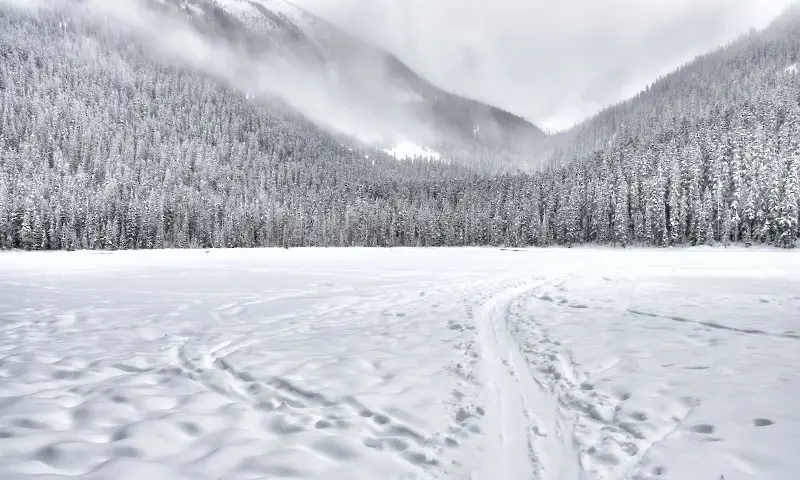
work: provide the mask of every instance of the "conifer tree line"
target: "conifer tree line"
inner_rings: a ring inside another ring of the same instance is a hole
[[[397,161],[374,149],[359,148],[293,114],[254,102],[208,77],[152,60],[134,45],[54,13],[32,18],[0,5],[0,249],[140,249],[172,247],[566,245],[581,243],[664,246],[740,242],[794,247],[800,231],[800,76],[791,68],[800,53],[800,27],[797,20],[778,34],[748,38],[687,66],[622,107],[605,112],[584,125],[575,157],[535,171],[487,175],[447,162]]]

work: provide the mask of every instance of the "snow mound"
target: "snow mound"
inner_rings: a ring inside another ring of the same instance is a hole
[[[798,63],[796,63],[786,67],[784,70],[785,73],[796,74],[798,73]]]
[[[425,147],[416,144],[411,142],[403,142],[396,144],[392,149],[384,149],[383,151],[398,160],[414,159],[441,160],[441,154]]]

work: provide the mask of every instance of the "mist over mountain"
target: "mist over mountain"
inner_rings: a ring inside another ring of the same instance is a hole
[[[564,131],[608,106],[633,96],[656,78],[663,76],[699,55],[731,41],[751,28],[762,29],[793,0],[608,0],[601,2],[582,0],[549,1],[497,0],[295,0],[300,4],[361,37],[393,52],[419,72],[446,89],[467,94],[520,115],[550,132]]]
[[[781,111],[792,104],[784,95],[792,96],[791,89],[794,85],[792,73],[800,54],[797,49],[798,20],[800,16],[800,3],[795,2],[762,31],[750,31],[729,44],[702,55],[652,83],[643,90],[625,101],[609,106],[570,129],[550,136],[536,148],[534,165],[568,162],[577,157],[583,157],[633,138],[640,142],[651,141],[687,119],[701,120],[714,117],[737,106],[746,106],[766,100]]]
[[[453,154],[462,154],[482,147],[496,153],[503,150],[519,152],[543,137],[541,131],[526,121],[500,109],[445,92],[419,76],[391,54],[355,38],[333,25],[284,0],[124,0],[117,2],[85,0],[77,11],[86,17],[111,22],[161,57],[213,75],[254,99],[274,104],[280,103],[322,126],[362,141],[388,147],[405,141]]]
[[[800,20],[795,6],[769,26],[692,62],[628,101],[611,107],[564,134],[546,137],[529,123],[489,106],[448,94],[416,75],[394,57],[285,2],[138,0],[1,0],[0,15],[0,247],[33,249],[288,246],[387,246],[607,244],[688,245],[739,242],[793,246],[797,241],[800,206],[800,84],[797,73]]]

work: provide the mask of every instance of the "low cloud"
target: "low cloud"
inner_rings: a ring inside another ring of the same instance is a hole
[[[522,115],[549,130],[564,129],[606,106],[623,99],[697,55],[732,40],[752,27],[763,27],[789,4],[790,0],[528,0],[294,0],[299,4],[335,22],[350,31],[391,50],[418,71],[443,87],[499,106]]]
[[[342,88],[337,88],[337,82],[329,76],[330,72],[297,61],[297,58],[281,49],[248,50],[240,43],[202,33],[192,26],[185,15],[170,14],[151,8],[142,0],[0,0],[0,2],[16,7],[25,7],[25,11],[56,8],[65,9],[85,19],[102,22],[114,31],[134,40],[161,62],[178,65],[212,76],[251,98],[267,101],[278,99],[293,110],[317,124],[368,142],[390,143],[396,140],[397,134],[405,125],[410,130],[418,126],[402,112],[392,111],[371,97],[368,88],[341,84]],[[374,75],[382,75],[381,68],[365,59],[364,68]],[[357,99],[349,94],[354,91],[359,92]],[[373,83],[379,80],[368,78],[364,82]]]

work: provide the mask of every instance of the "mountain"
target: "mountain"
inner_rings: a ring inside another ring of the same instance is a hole
[[[244,46],[252,62],[268,64],[283,73],[291,65],[291,74],[325,92],[327,98],[337,98],[337,105],[330,106],[337,119],[325,122],[326,126],[365,140],[372,140],[391,146],[399,142],[412,142],[450,152],[469,152],[481,147],[496,153],[503,150],[520,151],[530,147],[544,137],[542,131],[523,119],[498,108],[446,92],[427,81],[393,55],[350,35],[341,29],[285,0],[150,0],[178,22],[182,16],[202,33],[215,40],[224,39],[235,48]],[[279,97],[291,106],[298,104],[296,97],[304,95],[303,91],[286,93],[279,88]]]
[[[570,206],[555,218],[577,219],[567,229],[577,242],[590,238],[628,242],[648,238],[648,243],[667,245],[739,241],[794,245],[800,222],[800,82],[796,67],[800,53],[800,3],[795,3],[762,32],[752,31],[728,45],[701,56],[658,81],[633,98],[610,107],[567,132],[550,138],[541,145],[539,160],[550,164],[546,174],[562,176],[565,182],[554,204]]]
[[[337,122],[351,121],[346,127],[370,127],[346,111],[349,101],[360,114],[370,106],[344,94],[347,84],[327,92],[329,72],[347,71],[333,53],[341,50],[306,34],[285,34],[287,28],[267,30],[267,16],[233,15],[232,4],[148,0],[148,9],[127,8],[129,1],[81,0],[77,13],[75,0],[41,1],[33,12],[19,7],[20,1],[0,0],[0,248],[45,249],[114,249],[174,247],[559,245],[581,243],[664,246],[744,242],[793,247],[800,236],[800,77],[796,74],[800,41],[800,15],[791,9],[768,28],[695,60],[627,102],[612,107],[568,133],[547,139],[543,144],[560,154],[546,167],[523,173],[490,174],[485,167],[502,164],[508,152],[477,145],[462,158],[395,160],[382,147],[359,142],[335,128]],[[376,114],[364,117],[380,127],[404,125]],[[387,92],[387,82],[375,84],[375,91]],[[541,151],[532,148],[527,154],[532,162]],[[297,19],[290,25],[310,29]]]
[[[784,76],[795,71],[798,60],[798,20],[800,16],[800,2],[794,2],[762,32],[753,30],[727,45],[702,55],[655,82],[633,97],[616,105],[612,105],[568,131],[550,136],[539,145],[531,165],[569,162],[578,157],[585,157],[628,138],[649,139],[686,119],[704,119],[733,106],[764,100],[775,93],[778,87],[795,77]],[[784,103],[785,99],[774,98],[774,101]]]

